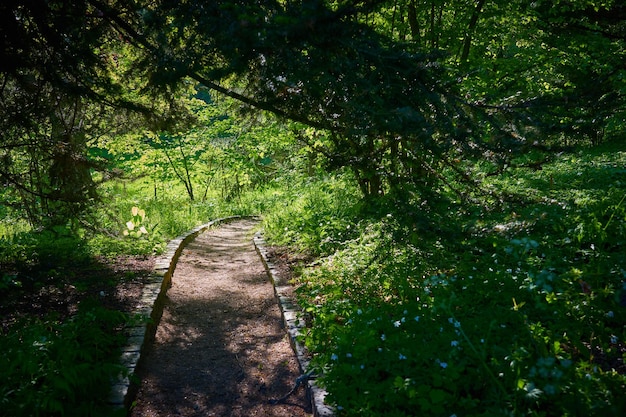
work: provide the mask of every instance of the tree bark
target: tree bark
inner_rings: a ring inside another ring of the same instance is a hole
[[[465,64],[468,61],[470,49],[471,47],[472,37],[478,22],[480,14],[481,13],[485,3],[485,0],[478,0],[475,7],[469,22],[467,31],[465,35],[462,52],[459,60],[461,64]]]
[[[411,0],[408,5],[408,21],[411,32],[412,39],[419,45],[421,44],[421,39],[420,28],[419,23],[417,19],[417,15],[416,0]]]

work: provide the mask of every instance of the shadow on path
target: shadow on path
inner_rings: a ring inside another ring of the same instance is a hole
[[[240,220],[203,233],[187,246],[178,262],[154,342],[137,370],[137,376],[141,383],[135,404],[131,412],[131,417],[202,416],[287,416],[302,417],[311,415],[303,388],[283,404],[271,405],[268,400],[280,397],[290,390],[300,373],[297,362],[288,341],[271,285],[251,240],[253,231],[257,223],[251,220]]]

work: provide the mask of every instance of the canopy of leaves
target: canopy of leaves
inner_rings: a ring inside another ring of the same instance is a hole
[[[196,0],[172,1],[84,0],[79,2],[10,0],[2,4],[1,52],[3,153],[2,181],[38,200],[84,200],[92,195],[88,172],[95,165],[83,156],[108,108],[130,108],[141,111],[156,110],[167,123],[152,124],[156,131],[166,130],[180,109],[178,88],[191,80],[236,99],[249,108],[268,111],[316,129],[314,135],[299,135],[310,148],[325,155],[329,168],[350,167],[365,195],[408,190],[421,194],[439,182],[452,186],[439,172],[443,163],[456,169],[456,181],[472,182],[470,166],[475,157],[494,157],[503,165],[511,154],[550,138],[551,144],[564,145],[563,137],[581,136],[596,141],[619,132],[625,121],[624,95],[626,91],[624,6],[612,1],[508,2],[416,0],[376,1],[200,1]],[[168,101],[150,101],[153,92]]]
[[[578,1],[559,4],[516,2],[501,3],[480,1],[475,4],[436,1],[356,2],[328,2],[322,0],[295,2],[257,2],[215,1],[208,5],[194,1],[153,3],[142,8],[136,28],[118,22],[120,29],[144,48],[143,64],[154,87],[166,87],[187,76],[258,109],[267,110],[323,131],[324,140],[309,144],[327,155],[331,167],[351,166],[367,195],[405,187],[409,184],[432,187],[433,178],[438,181],[437,165],[456,157],[477,155],[488,149],[506,155],[541,138],[540,133],[577,133],[597,137],[607,125],[621,123],[623,100],[623,7],[609,2]]]

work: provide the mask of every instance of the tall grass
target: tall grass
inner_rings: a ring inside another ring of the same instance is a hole
[[[210,192],[203,201],[190,201],[183,187],[175,182],[163,184],[155,198],[153,183],[145,180],[139,180],[134,182],[112,184],[103,190],[107,204],[96,213],[96,225],[106,233],[95,233],[90,240],[90,246],[95,254],[109,254],[124,253],[147,254],[160,252],[167,241],[193,228],[216,218],[234,215],[250,215],[257,214],[254,200],[246,195],[240,198],[227,202],[220,197],[219,191]],[[130,218],[133,206],[146,211],[143,225],[149,233],[138,239],[126,237],[123,233]]]

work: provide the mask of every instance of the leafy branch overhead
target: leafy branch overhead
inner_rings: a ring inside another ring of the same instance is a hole
[[[387,163],[389,153],[400,156],[398,169],[404,169],[405,173],[420,165],[426,154],[442,154],[461,135],[467,107],[457,99],[452,83],[448,82],[435,54],[425,53],[407,44],[400,44],[380,35],[359,20],[365,9],[345,6],[334,10],[321,4],[285,7],[275,4],[236,5],[228,2],[214,2],[209,6],[194,5],[163,7],[142,10],[144,30],[133,29],[117,18],[113,19],[127,35],[143,46],[146,53],[143,63],[154,86],[169,86],[171,82],[188,77],[252,106],[327,132],[326,153],[329,157],[331,167],[351,166],[363,180],[364,192],[374,194],[380,191],[379,165]],[[232,89],[222,87],[222,80],[231,80]]]
[[[440,181],[436,173],[438,166],[460,156],[507,155],[537,140],[537,130],[558,135],[565,131],[596,136],[614,122],[615,111],[624,116],[623,80],[624,34],[619,23],[624,16],[624,7],[609,2],[601,7],[592,1],[580,1],[564,7],[552,7],[546,2],[510,2],[506,5],[481,2],[471,6],[461,2],[420,4],[414,1],[398,1],[392,7],[386,2],[247,2],[217,1],[206,4],[198,2],[159,2],[139,8],[135,22],[127,21],[113,8],[92,0],[122,33],[145,51],[140,62],[153,88],[168,88],[188,77],[254,108],[268,111],[325,132],[325,141],[317,149],[328,157],[330,167],[351,167],[365,194],[375,195],[381,191]],[[583,33],[570,37],[583,26]]]
[[[76,215],[76,201],[87,201],[95,196],[88,172],[105,169],[107,161],[85,156],[93,140],[113,125],[122,131],[140,127],[162,132],[192,121],[192,113],[179,98],[198,85],[239,101],[245,108],[266,111],[316,130],[314,141],[305,133],[298,135],[304,145],[323,156],[328,169],[347,168],[352,170],[363,194],[371,197],[386,193],[422,195],[442,184],[464,196],[465,184],[477,185],[473,167],[477,160],[489,159],[500,173],[516,155],[533,147],[545,150],[562,147],[579,138],[596,142],[619,133],[626,117],[625,6],[616,1],[525,2],[399,1],[275,1],[173,1],[85,0],[77,2],[7,0],[0,7],[3,45],[1,75],[3,152],[8,155],[0,166],[2,181],[23,192],[33,219],[46,212],[56,212],[57,200],[70,205],[64,217]],[[25,168],[14,162],[21,158],[37,160],[36,168]],[[444,165],[456,174],[450,178],[440,174]]]

